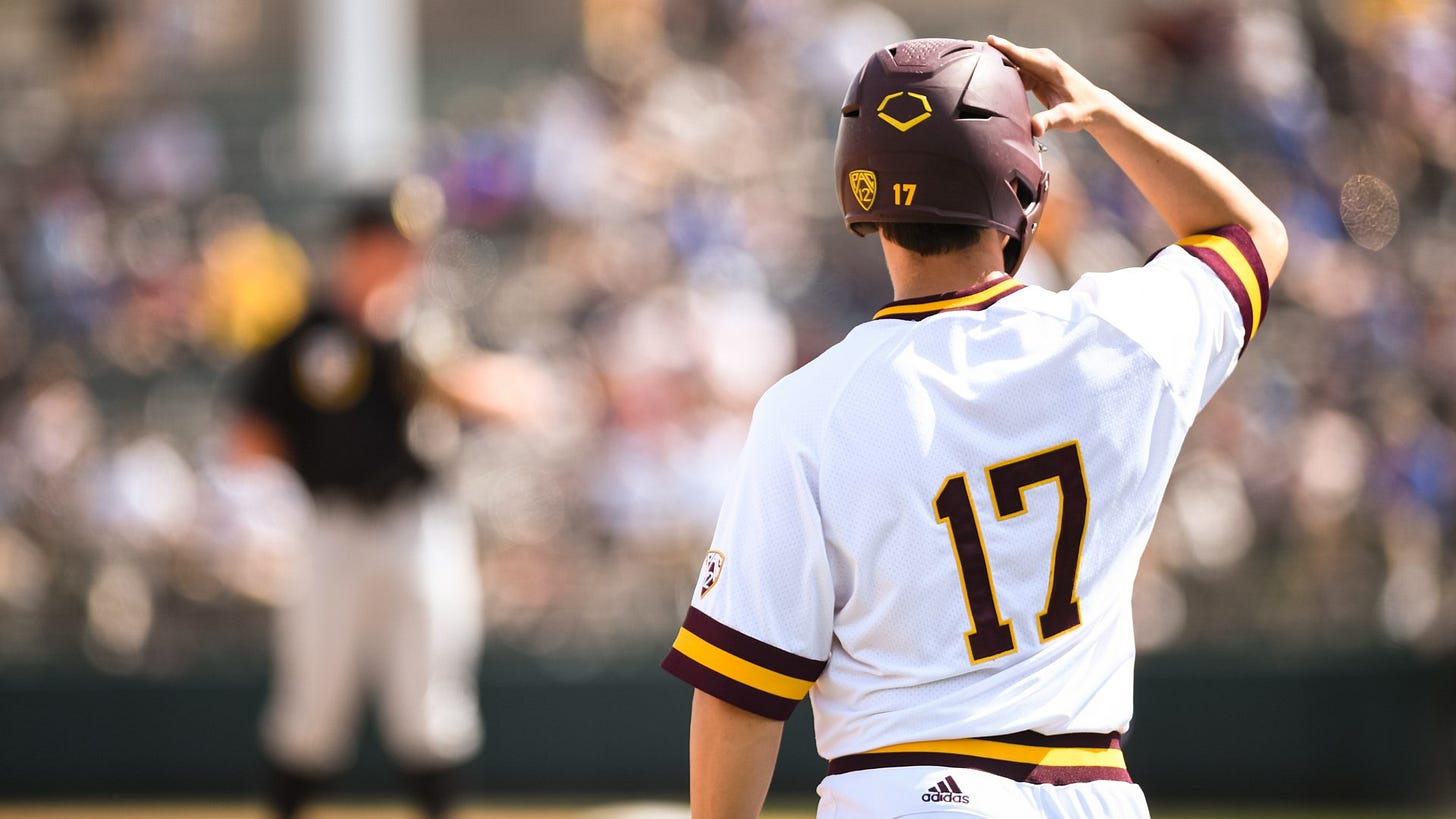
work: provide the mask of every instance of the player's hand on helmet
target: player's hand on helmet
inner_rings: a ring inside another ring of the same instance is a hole
[[[1035,137],[1052,130],[1080,131],[1093,125],[1106,107],[1109,95],[1082,75],[1052,51],[1044,48],[1034,49],[1026,48],[994,35],[987,37],[987,43],[1002,52],[1019,70],[1026,89],[1035,95],[1046,109],[1032,116],[1032,132]]]

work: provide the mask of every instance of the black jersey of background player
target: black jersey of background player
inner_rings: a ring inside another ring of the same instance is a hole
[[[398,343],[381,341],[355,326],[330,307],[316,306],[283,338],[258,356],[244,386],[243,408],[273,423],[282,437],[291,465],[316,497],[339,495],[366,505],[381,502],[400,491],[418,488],[432,477],[429,469],[411,452],[406,435],[406,422],[420,388],[419,379],[407,362]]]

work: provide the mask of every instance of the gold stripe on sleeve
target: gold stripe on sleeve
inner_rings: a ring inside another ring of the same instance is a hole
[[[1041,747],[981,739],[961,739],[955,740],[912,742],[877,749],[869,753],[948,753],[1037,765],[1068,767],[1111,767],[1126,768],[1123,753],[1120,749],[1098,749]]]
[[[778,673],[738,657],[706,641],[685,629],[681,629],[673,645],[675,649],[701,665],[746,685],[773,695],[797,701],[803,699],[808,693],[813,683]]]
[[[1263,319],[1263,308],[1261,290],[1258,279],[1250,264],[1234,243],[1228,239],[1220,236],[1208,234],[1197,234],[1180,239],[1178,245],[1202,247],[1211,250],[1225,261],[1243,284],[1250,300],[1253,326],[1248,334],[1251,339],[1256,332]]]

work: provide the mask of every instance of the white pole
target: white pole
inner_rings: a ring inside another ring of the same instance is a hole
[[[358,190],[383,187],[410,170],[418,130],[420,74],[418,61],[416,0],[308,0],[304,28],[302,123],[309,166],[327,187]]]

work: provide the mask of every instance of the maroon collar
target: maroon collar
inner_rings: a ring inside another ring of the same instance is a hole
[[[1005,274],[999,274],[973,288],[936,295],[893,301],[882,308],[874,315],[873,319],[897,319],[917,321],[941,312],[964,310],[985,310],[1004,297],[1026,287]]]

